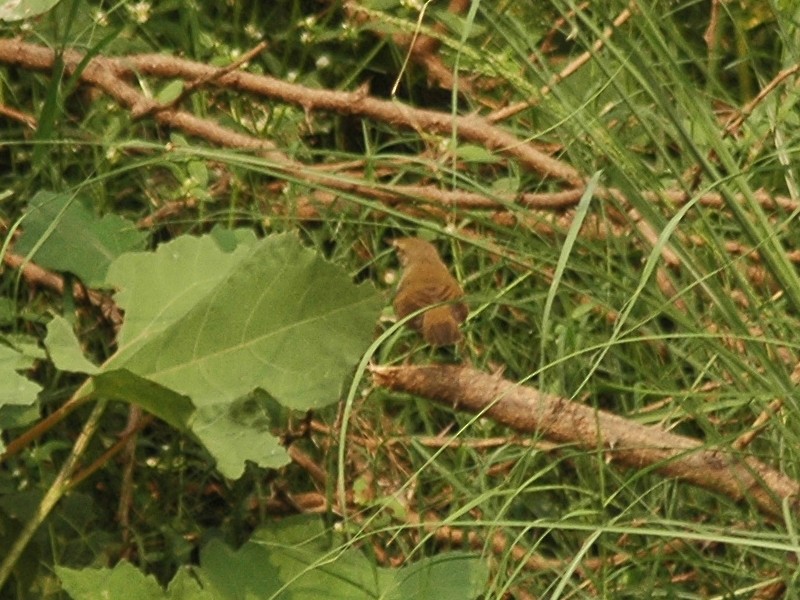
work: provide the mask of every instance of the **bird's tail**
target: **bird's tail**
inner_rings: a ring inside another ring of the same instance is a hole
[[[446,305],[442,305],[429,310],[423,314],[422,325],[422,330],[423,336],[426,342],[434,346],[443,346],[452,345],[458,343],[462,338],[457,322],[453,315],[451,306]]]

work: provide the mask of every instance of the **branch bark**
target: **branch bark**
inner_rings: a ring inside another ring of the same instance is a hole
[[[430,366],[372,367],[373,378],[378,385],[398,391],[412,393],[452,407],[482,414],[519,432],[537,433],[554,442],[574,444],[588,451],[602,450],[612,461],[624,466],[637,469],[652,467],[656,472],[726,496],[737,501],[750,501],[768,516],[782,518],[782,504],[787,501],[791,510],[797,515],[800,497],[800,483],[752,457],[747,457],[726,448],[711,448],[699,440],[666,432],[658,428],[645,426],[617,415],[572,402],[565,398],[542,393],[532,387],[522,385],[466,367],[439,365]]]

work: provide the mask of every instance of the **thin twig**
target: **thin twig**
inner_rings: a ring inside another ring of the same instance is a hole
[[[551,78],[549,82],[540,89],[537,96],[508,106],[493,112],[487,118],[488,122],[495,123],[507,119],[530,107],[534,106],[545,96],[549,94],[556,85],[576,72],[603,48],[614,32],[632,16],[632,9],[636,3],[632,1],[627,8],[623,9],[610,26],[605,29],[599,38],[592,44],[591,49],[584,52]]]

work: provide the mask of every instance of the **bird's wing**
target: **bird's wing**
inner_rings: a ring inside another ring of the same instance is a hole
[[[402,286],[398,291],[397,297],[404,296],[406,304],[414,307],[407,311],[412,312],[421,308],[461,297],[463,293],[458,285],[452,282],[439,283],[435,282],[428,282],[424,285]]]

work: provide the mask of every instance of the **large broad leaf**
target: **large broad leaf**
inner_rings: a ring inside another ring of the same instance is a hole
[[[160,247],[156,252],[127,254],[112,263],[107,282],[118,288],[117,302],[125,311],[125,322],[119,336],[119,351],[102,366],[103,373],[95,379],[96,392],[137,403],[170,422],[188,425],[186,403],[190,400],[198,409],[192,417],[190,427],[216,458],[219,470],[228,477],[240,477],[248,460],[264,467],[278,467],[289,460],[275,437],[269,435],[267,415],[252,406],[235,402],[260,387],[285,406],[303,410],[338,401],[343,382],[370,342],[382,300],[369,285],[354,286],[346,272],[301,245],[296,236],[289,234],[277,235],[258,241],[247,235],[223,235],[219,232],[199,238],[183,237]],[[141,393],[139,377],[153,384]],[[123,384],[122,377],[132,378],[130,387]]]
[[[189,253],[178,255],[171,243],[160,249],[147,266],[133,265],[123,257],[110,273],[123,290],[119,300],[126,310],[126,318],[136,318],[132,331],[123,336],[118,357],[110,359],[108,367],[122,367],[190,397],[198,407],[236,399],[260,386],[287,407],[304,410],[336,402],[342,383],[372,339],[374,325],[382,303],[374,289],[367,285],[355,286],[344,271],[301,245],[294,234],[269,236],[241,252],[225,254],[207,237]],[[201,276],[198,281],[182,287],[168,278],[183,280],[178,273],[182,268]],[[160,284],[177,289],[171,299],[164,299]],[[138,308],[147,307],[143,315],[136,314],[137,306],[127,307],[131,297],[136,296]],[[141,278],[143,269],[149,276],[148,281]],[[222,271],[223,277],[209,275]]]
[[[138,405],[178,429],[187,429],[194,412],[194,407],[190,399],[143,377],[137,375],[125,369],[107,370],[94,377],[89,388],[90,395],[97,398],[124,401]]]
[[[144,247],[147,234],[137,230],[132,222],[113,214],[98,218],[81,204],[78,200],[67,195],[40,191],[30,200],[23,224],[23,232],[15,246],[16,252],[27,256],[41,266],[49,269],[73,273],[89,287],[102,285],[110,263],[123,253]]]
[[[74,569],[63,567],[56,567],[56,572],[65,590],[73,600],[221,600],[212,590],[203,589],[189,569],[185,568],[179,570],[171,582],[166,592],[161,587],[153,576],[144,574],[128,562],[122,561],[112,568],[88,569]]]
[[[79,372],[96,375],[87,388],[87,395],[99,398],[124,401],[136,404],[178,429],[187,429],[195,408],[188,398],[158,384],[124,369],[106,369],[102,371],[84,356],[77,338],[68,322],[62,317],[56,316],[48,323],[45,344],[54,365],[59,369],[65,371]]]
[[[369,344],[382,302],[370,285],[354,285],[345,271],[302,246],[295,235],[274,235],[258,242],[250,233],[217,231],[199,238],[185,236],[158,248],[157,252],[125,253],[110,265],[106,283],[119,289],[115,299],[125,312],[125,321],[118,337],[118,351],[98,369],[85,358],[68,322],[58,316],[49,323],[46,344],[57,368],[95,375],[81,393],[86,397],[107,398],[135,403],[179,429],[190,428],[216,458],[219,470],[228,477],[240,478],[247,460],[263,467],[279,467],[290,460],[276,437],[270,435],[268,413],[247,395],[259,387],[287,407],[304,410],[338,401],[344,381]]]
[[[387,600],[399,600],[436,598],[438,600],[459,600],[465,598],[475,598],[484,590],[488,580],[489,572],[486,563],[473,554],[461,552],[448,552],[439,555],[417,561],[397,571],[385,571],[385,591],[383,597]]]

